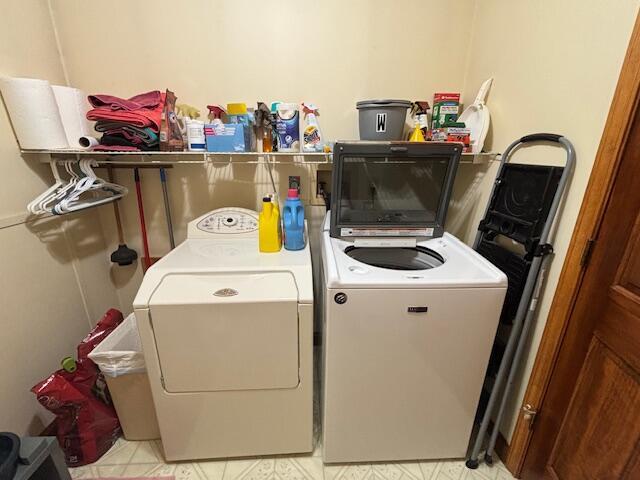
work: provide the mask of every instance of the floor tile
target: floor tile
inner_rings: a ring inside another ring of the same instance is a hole
[[[436,480],[439,474],[440,470],[441,463],[437,461],[430,461],[426,462],[420,462],[420,466],[424,479],[425,480]]]
[[[462,460],[458,460],[456,461],[446,461],[440,462],[440,473],[442,473],[452,480],[459,480],[463,479],[466,472],[468,470]]]
[[[73,480],[74,479],[82,479],[91,478],[95,476],[93,470],[91,466],[84,466],[78,467],[68,469]]]
[[[176,480],[209,480],[209,476],[200,469],[198,465],[191,463],[178,463],[176,464],[133,464],[126,466],[122,475],[125,478],[129,477],[148,476],[167,476],[174,475]]]
[[[153,441],[139,441],[141,442],[136,442],[138,445],[128,463],[134,464],[157,463],[163,463],[164,459],[159,442]]]
[[[406,462],[408,463],[366,464],[334,465],[324,466],[325,480],[423,480],[423,475],[418,462]]]
[[[515,479],[507,469],[498,467],[498,472],[495,478],[497,480],[515,480]]]
[[[318,457],[293,457],[291,458],[268,458],[245,460],[232,460],[228,461],[224,473],[223,480],[324,480],[322,459]]]
[[[452,480],[450,476],[449,478],[444,472],[438,472],[434,478],[432,479],[435,480]]]
[[[322,440],[321,436],[318,436],[314,441],[314,449],[312,453],[313,458],[314,457],[321,457],[322,455]]]
[[[116,442],[112,448],[96,462],[92,465],[125,465],[129,463],[137,447],[139,442],[131,442],[121,438],[116,441]]]
[[[97,466],[93,466],[93,471],[95,476],[102,477],[113,477],[117,478],[122,476],[127,465],[123,464],[121,465],[113,465]]]
[[[212,461],[198,462],[195,466],[198,471],[202,476],[208,480],[222,480],[227,463],[227,461]]]
[[[468,470],[471,472],[476,472],[480,475],[477,477],[468,476],[468,478],[476,478],[492,480],[498,480],[498,478],[502,478],[504,480],[513,478],[509,473],[507,477],[499,477],[500,473],[506,471],[505,466],[499,461],[495,461],[493,467],[483,462],[479,465],[477,470]]]

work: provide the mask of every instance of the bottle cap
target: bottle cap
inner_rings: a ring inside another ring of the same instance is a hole
[[[265,202],[271,202],[271,198],[268,196],[264,196],[266,197],[263,197],[262,201]]]
[[[248,113],[247,106],[245,103],[228,103],[227,106],[227,113],[230,115],[241,115],[246,114]]]
[[[70,373],[74,373],[77,369],[77,365],[75,360],[73,357],[67,356],[69,357],[64,357],[61,362],[61,365],[64,370]]]
[[[288,198],[298,198],[298,189],[296,188],[292,188],[288,189]]]

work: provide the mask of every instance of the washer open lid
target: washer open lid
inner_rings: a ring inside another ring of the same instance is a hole
[[[418,142],[337,142],[334,149],[330,236],[335,237],[440,237],[444,232],[444,224],[457,168],[462,150],[462,144],[456,143]]]

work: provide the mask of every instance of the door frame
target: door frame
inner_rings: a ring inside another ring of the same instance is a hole
[[[544,407],[544,401],[558,355],[565,338],[565,331],[573,312],[591,250],[597,239],[604,212],[609,199],[627,140],[631,124],[636,112],[640,98],[640,14],[636,20],[589,180],[562,269],[522,405],[530,404],[537,411]],[[521,474],[533,433],[528,420],[521,413],[518,418],[510,444],[503,453],[503,460],[507,468],[517,477]]]

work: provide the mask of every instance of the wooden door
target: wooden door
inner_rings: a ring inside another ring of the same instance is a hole
[[[614,183],[565,335],[543,405],[534,424],[534,432],[522,473],[522,478],[550,478],[564,480],[640,479],[640,121],[636,112]]]

